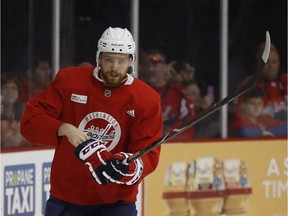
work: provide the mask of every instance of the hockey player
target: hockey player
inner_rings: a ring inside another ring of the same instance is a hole
[[[155,170],[158,164],[160,148],[156,148],[139,158],[129,163],[126,161],[130,154],[138,151],[161,137],[162,133],[162,119],[160,98],[154,90],[142,81],[132,76],[135,57],[135,44],[131,34],[127,29],[108,27],[98,42],[98,49],[96,55],[97,67],[78,67],[61,69],[48,88],[35,98],[28,102],[21,123],[21,134],[31,142],[44,144],[56,147],[51,169],[51,195],[46,204],[45,216],[56,216],[60,215],[79,216],[136,216],[137,212],[135,204],[139,184],[143,178]]]

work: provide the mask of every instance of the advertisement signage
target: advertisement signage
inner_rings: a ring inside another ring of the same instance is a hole
[[[13,165],[4,167],[4,215],[31,216],[35,214],[35,164],[25,164],[23,165]]]
[[[160,161],[157,170],[145,179],[145,203],[144,216],[178,216],[182,215],[189,216],[213,215],[230,216],[287,216],[288,171],[287,140],[275,139],[271,140],[233,141],[190,143],[172,143],[162,145]]]

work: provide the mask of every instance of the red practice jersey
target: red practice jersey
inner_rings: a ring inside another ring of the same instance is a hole
[[[97,139],[101,139],[112,153],[123,152],[134,153],[150,144],[162,136],[162,119],[160,98],[156,92],[145,83],[138,79],[128,75],[126,80],[117,88],[111,88],[107,87],[99,80],[93,74],[94,67],[76,67],[61,69],[48,88],[27,103],[25,111],[21,121],[21,132],[26,139],[33,143],[55,146],[55,154],[52,164],[51,177],[50,181],[51,185],[50,193],[57,198],[67,202],[83,205],[108,204],[116,202],[120,200],[128,202],[134,202],[138,191],[138,185],[141,180],[135,185],[128,186],[111,183],[107,185],[100,185],[96,183],[86,165],[74,155],[75,147],[71,144],[65,136],[61,137],[57,136],[57,132],[60,125],[64,123],[69,123],[76,126],[92,138]],[[159,146],[141,157],[144,164],[144,170],[141,178],[143,178],[155,170],[159,160],[160,148]]]

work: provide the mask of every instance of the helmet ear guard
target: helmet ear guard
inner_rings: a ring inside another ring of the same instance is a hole
[[[98,49],[96,55],[96,72],[98,72],[100,68],[99,65],[100,53],[102,52],[119,53],[125,54],[129,54],[132,56],[132,60],[131,69],[129,69],[129,72],[134,73],[135,51],[135,43],[132,35],[126,28],[122,28],[116,27],[115,28],[109,27],[109,28],[105,30],[98,42]]]

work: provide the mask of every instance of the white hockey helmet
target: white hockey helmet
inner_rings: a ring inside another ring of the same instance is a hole
[[[96,55],[96,59],[97,69],[96,67],[97,73],[100,68],[99,65],[99,61],[100,53],[103,52],[120,53],[127,54],[131,54],[132,56],[132,73],[134,72],[135,52],[135,43],[132,35],[126,28],[122,28],[116,27],[115,28],[109,27],[109,28],[105,30],[98,42],[98,49]]]

